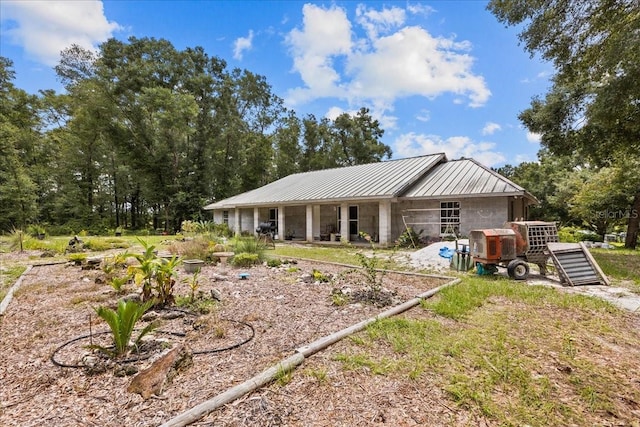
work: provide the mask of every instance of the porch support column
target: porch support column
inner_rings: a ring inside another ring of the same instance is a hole
[[[241,235],[241,221],[240,210],[237,206],[234,210],[234,229],[236,237]]]
[[[315,236],[316,237],[320,238],[321,229],[320,216],[320,205],[313,205],[312,210],[313,211],[312,216],[313,225],[312,230],[312,240],[315,240]]]
[[[259,209],[256,207],[254,207],[253,212],[253,229],[254,233],[253,234],[257,235],[257,232],[255,231],[257,228],[259,224]]]
[[[284,234],[285,230],[285,206],[278,206],[278,219],[277,217],[278,229],[277,233],[278,235],[278,239],[283,239]]]
[[[347,203],[343,203],[340,205],[341,211],[340,232],[341,236],[341,240],[349,241],[349,206]]]
[[[309,242],[313,242],[313,206],[311,205],[306,205],[306,241]]]
[[[391,200],[384,200],[379,202],[379,228],[378,232],[380,245],[386,247],[391,240]]]

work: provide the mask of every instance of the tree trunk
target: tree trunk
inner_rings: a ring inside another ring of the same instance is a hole
[[[629,213],[629,218],[628,222],[627,233],[625,241],[625,248],[632,249],[636,249],[638,237],[640,226],[640,187],[635,194],[634,200]]]

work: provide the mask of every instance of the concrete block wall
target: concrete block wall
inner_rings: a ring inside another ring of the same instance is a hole
[[[240,225],[241,225],[240,229],[241,233],[243,232],[247,232],[251,235],[255,234],[255,229],[258,225],[254,225],[254,208],[249,208],[247,209],[240,209]]]
[[[296,238],[305,238],[306,234],[306,206],[286,206],[285,222],[284,225],[286,230],[279,230],[280,238],[283,239],[292,232]]]
[[[468,236],[470,231],[474,229],[497,228],[501,228],[508,219],[509,209],[509,197],[485,197],[481,198],[465,199],[461,200],[461,227],[460,231],[463,236]]]
[[[366,233],[373,237],[377,237],[379,232],[378,228],[379,222],[379,203],[364,203],[358,204],[359,228],[359,232],[361,231]]]
[[[508,220],[509,208],[509,197],[487,197],[447,199],[460,202],[460,232],[462,236],[468,236],[470,231],[474,229],[493,228],[501,228],[504,222]],[[405,220],[409,222],[418,222],[423,224],[412,225],[413,229],[417,232],[423,229],[422,236],[427,236],[438,239],[440,232],[440,200],[425,200],[423,201],[404,201],[392,205],[392,240],[396,239],[404,232],[405,228],[402,218],[403,210],[414,209],[434,209],[428,211],[418,212],[420,211],[405,212],[403,214],[413,216]]]

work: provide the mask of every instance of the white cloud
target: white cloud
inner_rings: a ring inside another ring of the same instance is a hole
[[[31,1],[2,1],[2,20],[12,22],[11,26],[3,33],[3,37],[9,37],[12,43],[23,47],[28,56],[47,65],[57,65],[60,52],[74,44],[93,50],[100,43],[105,41],[121,28],[119,24],[108,21],[104,14],[102,1],[91,0],[77,1],[47,1],[33,0]]]
[[[420,4],[407,4],[407,9],[411,14],[427,16],[436,11],[435,10],[435,9],[429,6]]]
[[[362,4],[357,6],[356,11],[357,22],[365,29],[370,39],[376,39],[379,33],[387,33],[393,29],[401,25],[405,22],[406,16],[405,10],[398,7],[384,8],[380,11],[374,9],[368,8]]]
[[[335,106],[329,109],[325,115],[325,117],[331,120],[334,120],[339,116],[345,112],[342,108]]]
[[[491,135],[495,133],[497,131],[501,130],[502,128],[499,124],[491,122],[487,122],[481,131],[482,135]]]
[[[533,143],[540,143],[541,139],[541,135],[537,133],[529,132],[527,132],[526,138],[528,142]]]
[[[428,122],[430,119],[430,111],[425,109],[421,109],[416,117],[416,119],[422,122]]]
[[[396,99],[404,97],[421,96],[431,99],[447,93],[454,94],[454,102],[462,101],[473,107],[483,106],[491,95],[483,77],[472,73],[474,58],[468,54],[471,46],[468,41],[458,42],[455,38],[435,37],[423,28],[415,26],[404,26],[406,11],[398,7],[375,10],[359,5],[356,12],[356,23],[364,29],[365,37],[357,39],[345,10],[335,5],[328,8],[307,4],[303,8],[303,27],[292,30],[285,39],[293,59],[293,71],[299,73],[305,85],[290,90],[286,101],[291,105],[301,104],[318,98],[337,97],[358,105],[382,103],[392,106]]]
[[[252,49],[252,42],[254,34],[251,29],[247,37],[240,37],[234,41],[234,52],[233,57],[237,60],[242,60],[243,56],[243,51]]]
[[[474,142],[470,138],[463,136],[455,136],[444,139],[436,135],[427,135],[421,134],[410,133],[399,136],[392,145],[394,156],[400,158],[411,157],[442,152],[446,154],[449,159],[456,159],[461,157],[472,158],[489,167],[502,163],[506,160],[505,156],[501,153],[495,150],[496,144],[489,142]]]

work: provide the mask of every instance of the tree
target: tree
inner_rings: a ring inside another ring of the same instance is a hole
[[[487,8],[505,25],[524,26],[518,37],[532,55],[538,53],[545,59],[553,62],[556,68],[553,85],[544,99],[535,97],[530,108],[520,114],[520,118],[530,131],[542,134],[542,144],[555,154],[577,153],[596,167],[614,166],[622,158],[640,158],[640,78],[640,4],[634,0],[543,0],[534,2],[525,0],[492,0]],[[640,221],[639,215],[629,215],[625,247],[636,248]],[[640,212],[640,185],[630,190],[631,212]]]
[[[14,86],[12,82],[15,76],[13,69],[13,63],[8,58],[0,57],[0,229],[8,230],[13,227],[23,228],[37,218],[37,195],[36,186],[30,175],[29,165],[34,159],[34,148],[37,144],[39,137],[38,129],[40,124],[37,112],[37,99]]]
[[[338,116],[334,121],[324,118],[318,122],[312,114],[303,119],[304,135],[304,148],[301,169],[305,171],[347,166],[377,162],[391,158],[392,152],[390,147],[379,140],[385,131],[380,128],[379,122],[371,117],[367,108],[361,108],[355,116],[345,113]]]
[[[508,178],[529,191],[538,199],[539,204],[531,207],[530,216],[538,220],[554,221],[564,225],[580,224],[582,220],[575,218],[570,211],[570,201],[578,191],[591,173],[589,169],[574,156],[551,156],[548,151],[543,149],[539,154],[539,162],[524,162],[517,166],[507,165],[497,169],[497,172]]]

